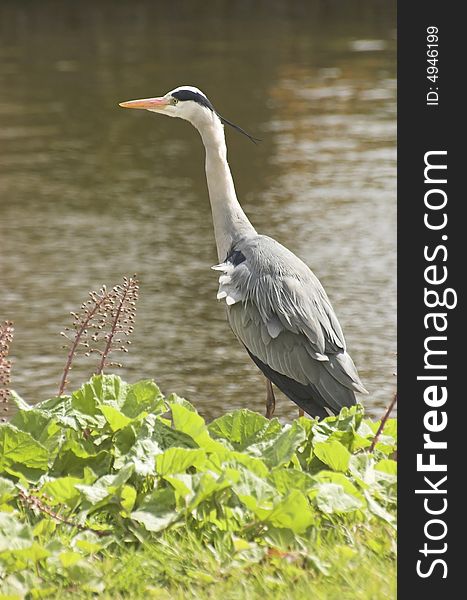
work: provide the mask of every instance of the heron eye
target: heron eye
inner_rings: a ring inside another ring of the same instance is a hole
[[[171,103],[173,104],[171,105],[174,105],[178,104],[179,100],[176,98],[172,97]]]

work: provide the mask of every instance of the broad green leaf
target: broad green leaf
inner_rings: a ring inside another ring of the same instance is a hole
[[[97,485],[91,485],[77,484],[76,489],[81,492],[82,496],[92,504],[95,505],[99,503],[109,497],[109,491],[103,486]]]
[[[177,473],[179,474],[167,475],[165,479],[173,488],[175,492],[177,498],[178,504],[182,504],[184,509],[188,503],[193,497],[195,493],[193,485],[195,484],[193,474],[183,473]],[[183,499],[183,503],[179,503],[180,499]]]
[[[304,533],[308,527],[315,522],[315,517],[313,512],[307,499],[303,493],[297,490],[292,490],[276,504],[271,512],[263,517],[266,521],[279,528],[286,528],[291,529],[294,533],[299,534]],[[257,511],[259,517],[262,511]]]
[[[349,471],[362,487],[366,487],[374,485],[376,481],[376,476],[375,467],[376,461],[373,455],[366,453],[359,453],[361,454],[352,455],[349,464]]]
[[[73,508],[79,500],[80,496],[80,492],[75,485],[82,484],[87,484],[92,483],[88,480],[70,476],[66,476],[57,478],[44,484],[41,489],[41,494],[45,494],[49,498],[49,502],[53,505],[58,504],[65,504]]]
[[[161,477],[170,474],[185,472],[189,467],[194,466],[199,469],[202,468],[206,461],[206,452],[202,449],[169,448],[163,454],[159,454],[156,458],[156,468],[157,472]]]
[[[106,450],[98,450],[90,439],[86,440],[83,436],[83,432],[75,432],[69,429],[67,432],[67,439],[54,461],[51,472],[54,476],[67,475],[78,477],[82,477],[85,469],[90,468],[98,475],[102,475],[108,473],[113,460],[111,453]]]
[[[144,413],[164,413],[167,409],[164,402],[164,398],[158,386],[151,380],[142,380],[132,385],[128,386],[126,398],[121,408],[121,412],[128,417],[133,419]]]
[[[159,417],[152,415],[148,415],[142,424],[138,435],[138,439],[142,439],[149,438],[158,444],[163,451],[171,447],[194,448],[200,447],[191,436],[183,431],[175,429],[168,425]]]
[[[19,570],[25,568],[32,563],[34,564],[47,558],[50,556],[50,552],[45,548],[35,541],[34,540],[30,546],[10,550],[8,559],[15,561],[15,568]]]
[[[89,383],[93,388],[98,400],[101,402],[115,401],[118,406],[122,406],[127,396],[128,390],[128,384],[122,380],[119,376],[103,374],[104,375],[96,375],[92,377]]]
[[[156,532],[165,529],[179,518],[178,514],[175,510],[175,495],[172,488],[166,488],[157,490],[148,495],[137,509],[131,513],[131,518],[144,526],[147,531]]]
[[[229,450],[227,447],[222,450],[217,450],[216,453],[209,453],[207,460],[206,467],[219,473],[221,473],[228,467],[235,468],[239,465],[242,465],[259,477],[265,478],[269,474],[269,469],[259,457],[250,456],[244,452]]]
[[[136,500],[137,494],[135,488],[130,485],[123,485],[123,486],[120,492],[120,503],[125,512],[123,516],[129,516],[131,511],[134,507]]]
[[[115,461],[114,465],[116,468],[128,464],[133,464],[135,472],[138,475],[144,477],[148,475],[155,475],[156,472],[155,463],[156,456],[162,453],[163,451],[159,444],[150,438],[144,438],[136,441],[127,454],[122,456],[119,460]]]
[[[9,480],[0,476],[0,505],[5,503],[12,499],[17,495],[17,491],[14,484]]]
[[[35,408],[41,412],[44,412],[48,418],[54,417],[56,421],[66,427],[70,427],[76,430],[80,429],[78,416],[79,418],[80,414],[73,407],[71,396],[62,396],[58,397],[54,397],[43,402],[38,403]]]
[[[308,473],[294,469],[276,468],[270,474],[268,481],[272,483],[280,494],[285,494],[294,489],[298,490],[306,494],[315,484],[315,479]]]
[[[100,411],[104,416],[112,431],[115,432],[123,428],[131,422],[131,419],[123,414],[119,409],[113,406],[109,405],[100,405]]]
[[[320,483],[332,483],[340,485],[345,492],[350,495],[355,497],[359,501],[364,504],[364,498],[361,492],[347,476],[342,473],[338,472],[330,471],[324,470],[326,471],[321,471],[313,476],[312,481]]]
[[[175,429],[187,434],[196,442],[201,445],[210,439],[204,419],[199,414],[194,411],[190,410],[184,406],[179,404],[172,404],[170,407],[172,412],[172,416]]]
[[[382,459],[375,465],[375,469],[391,475],[397,475],[397,462],[393,460],[387,459]]]
[[[33,532],[35,537],[42,537],[46,538],[53,535],[57,527],[57,522],[49,518],[42,518],[34,527]]]
[[[60,563],[61,561],[62,566],[66,568],[76,564],[78,562],[82,559],[82,555],[77,552],[69,551],[64,552],[60,553],[59,557]]]
[[[242,450],[250,445],[276,436],[281,430],[281,425],[277,419],[269,420],[259,414],[246,409],[241,409],[224,415],[214,420],[208,427],[210,433],[213,437],[226,439],[231,442],[236,450]]]
[[[356,497],[345,492],[343,486],[335,483],[328,483],[320,483],[310,492],[309,496],[315,501],[318,508],[323,512],[328,514],[337,513],[342,513],[354,511],[358,509],[362,506],[362,502]]]
[[[9,424],[4,424],[0,426],[0,471],[9,469],[15,471],[19,469],[21,465],[35,470],[46,471],[48,466],[48,453],[46,448],[32,437],[29,433],[21,431],[15,427]]]
[[[282,549],[288,549],[300,547],[299,543],[299,539],[290,528],[278,528],[270,526],[265,533],[264,538],[265,541],[268,545]]]
[[[248,453],[261,458],[270,468],[279,466],[290,462],[295,452],[300,445],[306,438],[306,433],[302,426],[295,420],[291,426],[286,425],[278,435],[266,441],[252,445],[247,448]]]
[[[130,450],[135,443],[136,442],[136,438],[139,432],[139,428],[135,427],[135,424],[129,424],[129,425],[115,433],[116,434],[112,437],[114,445],[116,457],[124,457]],[[122,464],[124,464],[124,459]]]
[[[2,552],[7,552],[18,549],[30,547],[33,542],[33,537],[32,530],[29,525],[20,521],[18,512],[12,513],[0,512],[0,556]]]
[[[31,410],[34,410],[34,406],[31,405],[21,398],[17,392],[13,390],[10,390],[10,400],[16,407],[18,411],[22,411],[27,412]]]
[[[98,405],[100,404],[100,400],[92,384],[89,382],[83,385],[80,389],[72,393],[71,400],[72,408],[76,411],[85,415],[94,416],[98,414]]]
[[[351,456],[348,450],[337,440],[330,439],[330,440],[324,442],[320,442],[314,445],[314,453],[319,459],[333,470],[345,472],[348,469],[350,457]]]
[[[256,513],[260,507],[266,510],[272,510],[274,500],[279,495],[275,487],[263,479],[257,476],[243,467],[238,469],[239,476],[237,481],[232,484],[232,489],[242,503],[250,510]]]
[[[28,433],[38,442],[44,445],[50,452],[54,452],[60,442],[61,432],[61,427],[56,418],[52,416],[45,411],[28,406],[28,408],[24,408],[17,411],[9,421],[10,424],[16,427],[20,430]]]
[[[177,496],[177,506],[184,508],[187,512],[191,512],[207,499],[219,492],[231,486],[231,474],[227,470],[227,476],[219,476],[213,473],[207,472],[190,474],[184,473],[175,474],[166,476],[165,480],[173,486]]]
[[[392,525],[395,524],[396,519],[396,515],[390,512],[380,503],[371,494],[368,490],[365,490],[365,497],[367,501],[369,510],[376,516],[383,520]]]
[[[169,406],[172,404],[177,404],[183,406],[192,412],[197,412],[195,407],[189,401],[184,398],[177,395],[178,394],[171,393],[167,399],[167,402]]]
[[[115,375],[95,375],[77,391],[72,394],[72,405],[74,409],[86,415],[95,416],[98,414],[98,409],[101,404],[114,402],[118,406],[123,406],[127,395],[128,385],[121,378]]]
[[[71,544],[72,548],[75,548],[79,550],[83,553],[91,555],[96,553],[103,549],[109,543],[107,539],[98,537],[94,532],[88,531],[82,531],[73,537]]]
[[[203,447],[207,451],[214,451],[218,448],[223,449],[223,445],[212,439],[210,436],[204,420],[199,414],[180,404],[171,404],[170,406],[172,413],[174,428],[178,431],[188,435],[197,443],[199,447]]]
[[[204,501],[209,498],[214,494],[223,490],[231,486],[231,478],[228,474],[227,477],[220,477],[213,473],[207,472],[202,473],[197,473],[192,476],[194,481],[193,489],[195,490],[195,495],[191,498],[187,508],[191,512]]]

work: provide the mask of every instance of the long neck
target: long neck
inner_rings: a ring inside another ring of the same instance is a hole
[[[230,169],[227,160],[227,152],[223,127],[219,119],[215,117],[207,123],[203,123],[203,127],[198,127],[206,150],[206,160],[205,164],[208,189],[211,206],[218,257],[220,261],[224,260],[233,244],[243,237],[256,234],[255,230],[248,219],[238,201]]]

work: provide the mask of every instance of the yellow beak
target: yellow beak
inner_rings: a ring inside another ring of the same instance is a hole
[[[170,100],[166,98],[162,97],[158,97],[152,98],[127,101],[119,103],[119,106],[126,108],[143,109],[147,110],[164,108],[170,104]]]

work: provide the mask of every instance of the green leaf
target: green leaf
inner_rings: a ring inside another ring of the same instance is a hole
[[[217,476],[216,474],[208,472],[196,473],[192,475],[193,483],[194,496],[190,498],[187,508],[187,511],[192,511],[201,505],[205,501],[212,498],[217,493],[231,486],[231,474],[227,472],[226,476]],[[172,477],[178,477],[176,475]]]
[[[170,407],[172,412],[174,427],[177,431],[188,435],[197,443],[199,447],[203,447],[207,451],[214,451],[218,448],[223,449],[223,445],[212,439],[210,436],[204,420],[200,415],[183,405],[171,403]]]
[[[0,512],[0,553],[7,552],[18,549],[27,548],[31,546],[33,542],[33,535],[30,526],[21,522],[18,513],[12,513]]]
[[[356,497],[350,494],[346,493],[343,486],[335,483],[320,483],[310,492],[309,496],[314,499],[318,508],[323,512],[328,514],[337,513],[342,513],[354,511],[358,509],[362,506],[362,502]]]
[[[330,440],[323,442],[319,442],[314,445],[314,454],[325,464],[335,471],[340,471],[344,472],[348,469],[350,457],[351,456],[348,450],[337,440],[330,439]]]
[[[241,409],[224,415],[214,420],[208,427],[210,434],[215,437],[225,439],[232,443],[235,449],[242,450],[250,445],[276,436],[281,430],[281,425],[277,419],[269,420],[259,414],[246,409]]]
[[[123,414],[119,409],[113,406],[109,405],[100,405],[100,411],[104,416],[112,431],[115,432],[123,428],[131,422],[131,419]]]
[[[149,415],[145,418],[138,435],[138,439],[144,439],[149,438],[158,444],[163,451],[171,447],[199,448],[199,446],[191,436],[183,431],[175,429],[168,425],[159,417],[153,415]]]
[[[236,468],[239,464],[245,467],[256,475],[263,478],[267,477],[269,470],[263,461],[258,457],[254,457],[247,454],[245,452],[235,451],[224,448],[225,449],[215,451],[217,453],[210,453],[207,458],[206,467],[220,473],[224,471],[228,467]]]
[[[136,474],[143,477],[156,474],[155,461],[156,456],[164,451],[159,444],[150,438],[145,438],[137,440],[128,453],[115,462],[115,467],[117,468],[126,464],[134,464],[134,469]]]
[[[79,490],[76,486],[80,484],[90,484],[96,479],[95,475],[88,472],[86,476],[82,478],[74,477],[70,476],[60,477],[47,482],[41,488],[41,493],[46,495],[52,505],[59,504],[66,504],[72,508],[75,507],[81,495]]]
[[[155,491],[146,497],[137,510],[131,513],[131,518],[144,526],[147,531],[156,532],[162,531],[177,520],[179,516],[175,510],[175,494],[172,488],[168,488]]]
[[[100,405],[105,403],[110,404],[114,403],[119,407],[123,405],[126,399],[128,389],[128,385],[119,377],[115,375],[95,375],[77,391],[72,394],[72,407],[77,411],[83,414],[96,417],[98,414]]]
[[[278,492],[271,484],[244,468],[238,468],[239,479],[233,483],[232,488],[234,492],[242,503],[250,510],[257,514],[258,509],[262,508],[266,510],[272,510],[274,499],[278,497]]]
[[[14,404],[17,409],[17,411],[22,411],[26,412],[32,410],[34,410],[34,406],[29,404],[24,400],[22,398],[18,393],[13,390],[10,390],[10,401]]]
[[[304,494],[297,490],[292,490],[278,503],[274,507],[272,511],[266,516],[265,520],[274,526],[280,528],[286,528],[291,529],[294,533],[299,534],[304,533],[315,521],[315,517],[308,501]]]
[[[125,510],[131,509],[134,503],[136,496],[135,490],[129,486],[124,485],[132,475],[134,468],[133,464],[128,464],[116,474],[102,476],[91,485],[75,484],[76,489],[79,490],[85,499],[92,504],[94,509],[99,505],[99,508],[107,504],[121,504]]]
[[[98,537],[94,532],[88,531],[82,531],[73,537],[71,544],[73,548],[76,548],[82,552],[91,555],[96,553],[102,550],[108,543],[108,541],[104,541],[103,539]]]
[[[142,380],[127,387],[127,396],[121,408],[121,412],[129,418],[134,419],[143,413],[164,413],[167,409],[164,402],[164,398],[158,386],[151,380]]]
[[[43,537],[47,538],[53,535],[57,527],[57,523],[50,518],[42,518],[34,527],[33,532],[35,537]]]
[[[34,541],[30,546],[12,550],[9,553],[9,560],[13,559],[15,563],[15,568],[19,570],[28,566],[28,562],[34,564],[47,558],[50,556],[50,552],[45,548],[36,542]]]
[[[306,494],[315,484],[315,479],[308,473],[294,469],[276,468],[270,474],[269,480],[275,487],[280,494],[285,494],[292,489],[296,489]]]
[[[0,505],[4,504],[12,499],[17,495],[17,491],[14,484],[9,480],[0,476]]]
[[[46,471],[48,466],[48,453],[46,448],[32,437],[29,433],[21,431],[15,427],[9,424],[4,424],[0,426],[0,472],[5,470],[12,472],[21,471],[21,465],[35,470]]]
[[[92,437],[87,439],[82,431],[74,431],[73,429],[65,430],[65,438],[52,466],[51,473],[56,477],[62,475],[68,475],[82,478],[85,468],[91,468],[98,476],[108,472],[113,460],[111,453],[107,450],[98,448],[94,443]]]
[[[189,467],[194,466],[199,469],[202,468],[206,461],[206,452],[202,449],[169,448],[163,454],[159,454],[156,458],[156,469],[158,474],[162,476],[170,474],[185,472]]]
[[[178,502],[185,508],[189,501],[193,498],[195,494],[194,487],[195,483],[193,474],[183,473],[177,473],[179,474],[166,475],[165,479],[173,488],[175,492],[177,500],[183,499],[183,503]]]
[[[392,525],[396,522],[396,515],[390,512],[379,502],[376,499],[368,490],[365,490],[365,497],[367,501],[370,512],[384,521]]]
[[[321,482],[332,483],[340,485],[345,492],[350,495],[355,497],[358,501],[364,504],[364,497],[360,491],[348,477],[342,473],[338,472],[323,470],[316,474],[312,478],[314,482]]]
[[[375,469],[382,472],[392,475],[397,475],[397,462],[393,460],[389,459],[382,459],[375,465]]]
[[[66,551],[61,553],[60,553],[59,557],[60,563],[61,561],[62,566],[66,568],[76,564],[78,562],[82,559],[82,557],[79,553],[71,551]]]
[[[173,404],[175,404],[183,406],[192,412],[197,412],[195,407],[189,401],[184,398],[177,395],[178,394],[171,393],[167,399],[167,402],[169,406]]]
[[[265,441],[249,446],[247,450],[250,454],[260,457],[270,468],[279,466],[290,462],[295,452],[300,445],[306,438],[306,434],[304,428],[295,420],[291,426],[286,425],[278,435]]]

